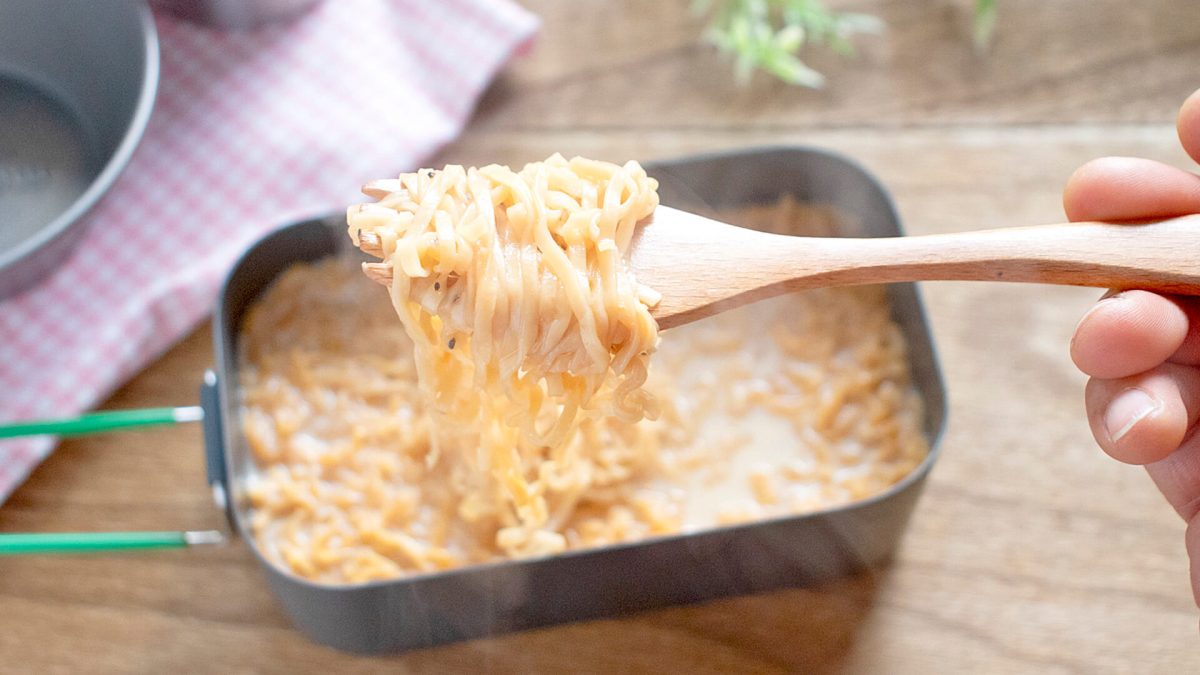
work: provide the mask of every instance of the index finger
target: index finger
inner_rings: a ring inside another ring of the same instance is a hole
[[[1128,157],[1105,157],[1087,163],[1075,171],[1068,180],[1063,197],[1064,209],[1070,221],[1117,221],[1165,218],[1200,212],[1200,176],[1153,160]],[[1195,107],[1197,111],[1197,150],[1200,154],[1200,102]]]
[[[1177,130],[1182,146],[1192,159],[1200,164],[1200,90],[1196,90],[1182,105],[1177,120]]]

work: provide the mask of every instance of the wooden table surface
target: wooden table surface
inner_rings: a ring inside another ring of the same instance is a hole
[[[545,629],[381,659],[353,657],[310,643],[290,628],[244,545],[123,557],[10,559],[0,562],[0,672],[222,672],[735,671],[776,672],[1200,672],[1196,609],[1189,594],[1182,525],[1138,468],[1118,465],[1093,446],[1082,415],[1082,377],[1071,366],[1066,347],[1074,324],[1098,291],[977,283],[940,283],[923,287],[949,390],[949,423],[943,449],[895,563],[881,570],[828,585]],[[853,61],[818,53],[810,61],[831,78],[824,91],[796,90],[762,79],[743,89],[733,85],[729,67],[697,40],[701,25],[688,11],[689,1],[527,1],[545,20],[537,50],[512,66],[487,95],[465,135],[432,162],[524,162],[556,152],[648,160],[710,149],[785,143],[830,147],[858,159],[892,191],[909,232],[917,234],[1061,220],[1060,187],[1075,165],[1103,154],[1144,155],[1188,167],[1171,124],[1178,105],[1200,82],[1200,4],[1192,0],[1001,0],[996,43],[986,56],[971,51],[969,0],[857,0],[829,4],[879,14],[890,26],[884,35],[863,40]],[[204,481],[199,431],[183,427],[67,441],[1,509],[0,531],[222,527]],[[190,403],[211,356],[210,333],[202,326],[111,397],[106,409]]]

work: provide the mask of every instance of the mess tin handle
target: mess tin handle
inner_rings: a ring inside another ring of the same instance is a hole
[[[203,437],[206,460],[207,480],[210,486],[215,504],[225,512],[231,526],[235,525],[228,488],[228,474],[225,460],[223,428],[218,387],[218,376],[212,369],[206,370],[200,389],[200,404],[203,410]]]

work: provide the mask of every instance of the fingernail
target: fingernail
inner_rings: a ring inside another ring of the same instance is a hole
[[[1116,442],[1126,435],[1138,422],[1157,411],[1161,407],[1161,403],[1145,391],[1137,388],[1129,388],[1119,393],[1109,404],[1105,413],[1104,420],[1105,426],[1111,441]]]

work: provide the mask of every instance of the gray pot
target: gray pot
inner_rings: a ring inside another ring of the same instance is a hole
[[[639,610],[818,583],[884,564],[897,548],[928,473],[939,455],[938,443],[945,421],[945,394],[932,340],[914,284],[889,286],[892,314],[907,339],[914,383],[925,404],[925,433],[932,447],[927,459],[906,478],[877,496],[827,510],[538,558],[503,561],[396,579],[345,585],[321,584],[297,577],[266,560],[250,532],[246,487],[257,471],[238,417],[239,345],[241,321],[257,297],[290,265],[334,255],[349,247],[343,215],[288,225],[257,241],[232,268],[219,295],[212,325],[216,362],[202,389],[209,483],[233,526],[253,551],[282,607],[299,630],[317,642],[356,653],[389,653],[559,623],[617,615]],[[887,191],[859,166],[836,154],[810,148],[782,147],[744,150],[647,164],[646,170],[659,181],[663,203],[682,208],[734,208],[775,201],[786,194],[804,202],[831,205],[851,216],[839,236],[895,236],[903,233]]]
[[[153,18],[146,2],[134,0],[3,0],[0,4],[0,300],[28,288],[60,264],[83,234],[84,216],[107,191],[128,162],[148,122],[155,97],[159,72],[158,40]]]

